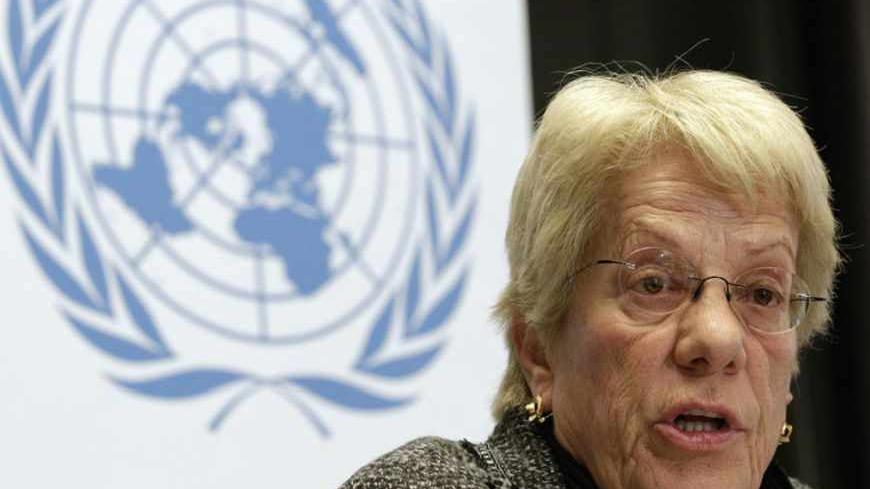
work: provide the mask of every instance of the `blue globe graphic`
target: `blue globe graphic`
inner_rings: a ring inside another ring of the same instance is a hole
[[[342,326],[376,301],[407,256],[417,210],[419,172],[414,130],[399,134],[385,122],[397,114],[412,121],[409,97],[399,66],[376,70],[369,64],[373,56],[384,57],[390,48],[382,29],[361,1],[343,11],[331,9],[326,2],[300,2],[291,9],[279,9],[266,3],[233,0],[190,2],[180,8],[173,2],[132,0],[114,12],[116,21],[105,48],[98,92],[88,95],[77,74],[68,83],[68,118],[75,159],[94,218],[132,275],[169,309],[196,324],[233,339],[265,343],[297,342],[316,338]],[[99,18],[92,2],[83,7],[74,36],[78,45],[67,71],[77,73]],[[374,55],[356,45],[350,31],[370,33],[382,43]],[[388,77],[399,90],[385,95],[382,86]],[[387,97],[397,97],[401,102],[387,107]],[[229,34],[213,25],[234,25]],[[286,40],[278,47],[269,34]]]

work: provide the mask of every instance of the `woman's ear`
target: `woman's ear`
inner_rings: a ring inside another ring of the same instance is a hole
[[[527,324],[524,317],[516,312],[512,315],[511,324],[511,342],[522,369],[527,385],[533,396],[538,395],[542,396],[544,411],[547,412],[551,411],[553,377],[546,350],[537,328]]]

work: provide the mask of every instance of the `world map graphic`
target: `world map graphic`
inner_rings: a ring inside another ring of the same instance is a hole
[[[168,1],[162,16],[137,0],[121,11],[98,83],[92,83],[93,72],[75,68],[86,59],[72,58],[66,92],[73,154],[89,206],[88,210],[126,270],[167,308],[160,312],[176,314],[223,337],[254,343],[285,344],[312,340],[348,326],[401,279],[398,274],[415,259],[416,232],[446,223],[435,209],[424,215],[426,160],[423,121],[416,113],[416,104],[430,99],[414,99],[415,79],[405,71],[378,16],[380,7],[363,2],[333,3],[317,0],[279,7],[250,1],[221,7],[207,2],[182,7]],[[102,41],[82,28],[78,53],[100,48]],[[127,41],[139,46],[140,35],[153,40],[146,55],[126,55]],[[238,28],[227,32],[216,30],[209,19],[217,11]],[[139,14],[150,21],[141,32],[129,27]],[[386,5],[390,19],[400,12]],[[176,36],[160,35],[170,29]]]
[[[255,246],[264,246],[281,260],[287,278],[304,297],[315,292],[330,279],[329,258],[332,250],[324,234],[330,223],[319,202],[319,189],[315,178],[319,170],[337,161],[328,146],[328,132],[332,113],[309,94],[285,85],[268,92],[258,87],[237,85],[225,90],[214,90],[189,81],[180,85],[165,98],[164,109],[177,113],[178,126],[172,136],[178,140],[195,142],[216,158],[240,158],[256,136],[255,129],[263,129],[268,146],[257,161],[253,162],[246,202],[234,215],[232,227],[242,241]],[[95,166],[93,176],[97,184],[115,193],[146,226],[159,229],[168,238],[194,231],[194,223],[178,204],[169,180],[173,164],[156,140],[143,134],[135,143],[130,164],[117,163]],[[256,128],[233,119],[234,107],[240,104],[253,105],[264,117],[264,128]]]

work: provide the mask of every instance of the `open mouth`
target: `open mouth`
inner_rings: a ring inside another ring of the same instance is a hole
[[[676,406],[666,414],[660,421],[655,424],[655,430],[672,445],[691,452],[708,452],[726,448],[746,431],[745,427],[741,424],[740,418],[736,416],[725,406],[699,406],[697,402],[692,405]]]
[[[713,433],[728,430],[729,424],[725,418],[713,412],[697,409],[693,409],[680,414],[672,422],[677,429],[685,433]]]

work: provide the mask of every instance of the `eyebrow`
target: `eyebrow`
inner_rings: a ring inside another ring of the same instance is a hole
[[[780,237],[778,240],[754,246],[750,244],[747,251],[749,253],[758,254],[777,248],[783,248],[791,259],[796,259],[796,255],[790,244],[789,240],[785,237]]]
[[[687,251],[682,244],[685,239],[685,233],[680,233],[679,229],[658,224],[653,228],[651,224],[643,222],[635,222],[632,227],[620,240],[620,254],[626,255],[628,244],[635,240],[639,242],[650,240],[661,244],[669,249],[685,253]],[[791,260],[795,261],[797,257],[788,237],[781,235],[774,240],[762,243],[746,243],[745,254],[752,255],[766,253],[778,248],[782,248]]]
[[[621,237],[619,245],[619,250],[622,255],[626,255],[629,247],[628,245],[634,241],[640,242],[649,240],[651,237],[651,240],[661,244],[670,249],[684,251],[679,239],[667,233],[663,233],[656,229],[652,229],[642,223],[631,226],[633,229],[629,230],[625,235]]]

